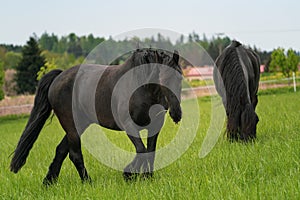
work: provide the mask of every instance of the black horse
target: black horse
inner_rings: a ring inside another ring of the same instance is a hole
[[[91,123],[97,123],[106,128],[119,131],[124,130],[135,147],[137,155],[131,163],[124,168],[123,176],[127,180],[140,173],[147,177],[152,175],[157,138],[164,121],[165,114],[168,109],[171,117],[176,124],[180,121],[182,115],[180,103],[182,72],[179,62],[179,56],[177,52],[172,53],[157,49],[146,48],[135,50],[129,58],[121,65],[109,66],[87,64],[73,67],[65,71],[54,70],[45,75],[39,82],[33,108],[30,117],[14,152],[10,168],[16,174],[25,163],[27,157],[43,126],[53,110],[66,134],[56,149],[56,154],[43,183],[50,184],[57,180],[63,162],[68,154],[83,181],[91,181],[84,164],[80,136]],[[146,128],[148,130],[147,147],[143,144],[139,131]],[[125,81],[117,90],[118,82],[127,73],[131,74]],[[127,100],[126,94],[132,94]],[[130,87],[134,89],[130,92]]]
[[[256,138],[256,127],[259,119],[255,111],[256,106],[258,102],[257,94],[259,83],[260,71],[260,60],[257,54],[250,49],[245,48],[237,41],[233,41],[222,53],[216,60],[216,65],[214,69],[214,80],[217,92],[221,96],[226,111],[227,119],[227,135],[230,140],[238,140],[247,141]]]

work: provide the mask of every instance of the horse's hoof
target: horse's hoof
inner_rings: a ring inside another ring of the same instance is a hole
[[[82,179],[82,183],[85,183],[92,184],[92,180],[90,176],[87,176],[89,177],[84,177],[86,178]]]
[[[251,143],[255,142],[255,139],[257,139],[252,137],[248,137],[246,138],[241,138],[240,140],[244,143]]]
[[[153,178],[153,172],[146,172],[141,174],[141,178],[145,179],[149,179]]]
[[[239,141],[239,137],[235,134],[231,133],[228,133],[227,137],[230,143],[231,141],[231,143],[238,142]]]
[[[125,181],[133,181],[137,179],[138,175],[138,173],[123,172],[123,177]]]

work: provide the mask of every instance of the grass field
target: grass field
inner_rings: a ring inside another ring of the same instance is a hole
[[[56,146],[64,135],[63,131],[55,117],[52,123],[44,128],[33,148],[27,160],[26,164],[17,175],[9,171],[10,155],[14,149],[27,120],[27,116],[19,117],[0,117],[0,150],[1,154],[0,167],[0,199],[300,199],[300,92],[294,93],[286,89],[279,90],[269,90],[260,93],[257,111],[260,118],[257,133],[258,138],[254,144],[229,143],[224,137],[220,137],[217,144],[210,153],[203,159],[199,158],[199,153],[202,142],[209,125],[210,115],[210,102],[207,97],[199,99],[200,111],[200,127],[192,144],[186,152],[175,162],[167,167],[155,172],[154,178],[147,180],[138,180],[134,182],[125,182],[120,171],[114,170],[102,164],[83,148],[83,152],[86,166],[93,180],[93,184],[82,184],[76,170],[68,158],[64,161],[58,183],[48,188],[42,187],[42,181],[53,158]],[[175,127],[168,119],[157,143],[160,148],[173,138],[172,131]],[[108,133],[110,140],[123,147],[133,150],[133,146],[123,133],[112,134]]]

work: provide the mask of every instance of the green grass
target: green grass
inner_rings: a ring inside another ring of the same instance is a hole
[[[204,80],[200,80],[196,79],[194,80],[188,81],[189,88],[190,87],[197,87],[204,86],[213,85],[214,83],[212,79]]]
[[[253,144],[230,143],[224,137],[220,137],[215,147],[205,158],[200,159],[199,154],[202,142],[208,128],[210,117],[210,101],[206,98],[199,98],[200,114],[200,126],[196,136],[191,146],[178,160],[167,167],[155,172],[154,178],[150,180],[140,180],[128,183],[123,180],[121,172],[112,169],[100,163],[84,148],[83,152],[86,166],[93,180],[93,184],[82,184],[74,166],[66,159],[62,168],[58,183],[48,188],[42,187],[42,181],[53,158],[56,146],[64,135],[63,131],[55,117],[52,123],[43,129],[29,156],[26,164],[17,175],[9,171],[10,156],[27,121],[27,116],[13,116],[0,118],[0,150],[1,154],[0,167],[0,199],[300,199],[300,193],[300,94],[281,89],[281,91],[264,92],[259,94],[259,102],[257,110],[260,119],[257,132],[258,139]],[[158,141],[158,148],[165,146],[174,136],[173,132],[177,128],[168,119]],[[117,133],[107,132],[108,138],[120,147],[133,151],[133,147],[123,132]],[[188,120],[192,120],[189,116],[183,115]],[[183,102],[189,106],[190,102]],[[192,133],[186,131],[187,135]]]

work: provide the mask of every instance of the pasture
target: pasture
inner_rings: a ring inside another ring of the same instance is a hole
[[[93,181],[92,184],[82,184],[74,166],[68,158],[64,161],[58,182],[51,187],[47,188],[42,185],[42,181],[53,158],[56,146],[60,141],[64,133],[55,116],[52,121],[48,120],[37,141],[32,149],[25,165],[17,175],[9,172],[10,155],[14,149],[27,120],[27,116],[0,117],[0,150],[1,154],[0,167],[0,199],[7,199],[300,199],[300,193],[300,92],[293,93],[288,89],[263,91],[259,95],[259,101],[257,111],[260,121],[258,125],[256,142],[247,144],[228,142],[224,137],[220,137],[215,147],[205,158],[199,158],[200,148],[210,122],[210,101],[208,97],[199,98],[200,116],[200,125],[193,143],[185,153],[175,162],[167,167],[154,172],[154,178],[147,180],[140,179],[132,182],[123,181],[122,173],[105,166],[98,161],[83,147],[83,153],[87,169]],[[168,119],[158,139],[158,148],[160,148],[173,138],[172,131],[176,126]],[[125,134],[121,132],[107,132],[110,140],[123,147],[133,151],[133,146]],[[182,104],[189,104],[188,100]]]

